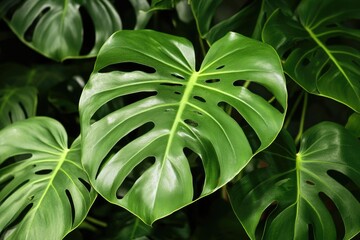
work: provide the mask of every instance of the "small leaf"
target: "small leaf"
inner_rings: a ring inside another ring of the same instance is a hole
[[[139,217],[148,224],[173,212],[199,198],[212,193],[232,179],[247,163],[255,153],[267,147],[273,140],[280,130],[284,119],[287,94],[280,62],[274,50],[267,45],[231,32],[211,46],[198,72],[195,68],[195,54],[191,43],[185,39],[149,30],[116,32],[103,46],[98,56],[92,75],[81,96],[79,105],[83,140],[83,152],[82,161],[93,185],[106,199],[127,209]],[[100,118],[94,118],[103,106],[120,98],[124,100],[125,105]],[[251,134],[257,137],[258,141],[254,144],[247,139]],[[251,82],[250,88],[242,87],[245,81]],[[267,101],[273,96],[276,100],[271,103]],[[198,166],[199,173],[190,166]],[[259,92],[268,92],[264,97]]]
[[[9,16],[5,13],[5,20],[11,28],[22,41],[42,54],[48,57],[59,61],[67,58],[95,56],[103,43],[113,32],[121,29],[121,21],[114,7],[106,0],[88,1],[66,0],[62,1],[38,0],[34,1],[30,0],[12,2],[14,0],[5,0],[0,3],[0,13],[5,11],[10,14],[11,10],[15,9],[14,13]],[[84,54],[81,50],[84,46],[84,42],[90,39],[93,34],[94,43],[85,43],[90,45]],[[84,24],[92,24],[93,28],[88,32],[84,32]],[[84,21],[90,21],[90,23],[84,23]]]
[[[0,210],[1,214],[0,223],[0,235],[2,239],[61,239],[80,224],[86,216],[95,198],[96,194],[90,185],[80,162],[80,141],[76,140],[71,147],[67,149],[67,136],[63,127],[55,120],[45,117],[36,117],[14,123],[0,131]]]
[[[151,2],[151,6],[150,10],[152,11],[159,10],[164,10],[171,9],[175,8],[176,4],[181,0],[152,0]]]
[[[147,1],[148,0],[130,0],[130,2],[132,5],[135,11],[136,17],[136,24],[134,28],[136,30],[145,28],[146,25],[150,19],[152,15],[152,12],[149,12],[150,8],[150,6]]]
[[[205,0],[199,0],[197,1],[191,1],[191,5],[194,15],[197,24],[198,30],[202,38],[204,38],[206,34],[207,34],[211,27],[211,23],[216,12],[217,7],[221,4],[222,0],[215,0],[211,1]]]
[[[347,123],[345,127],[355,136],[359,138],[360,138],[360,114],[358,113],[353,113],[349,118]]]
[[[303,0],[298,6],[296,10],[296,17],[285,16],[281,11],[277,11],[270,17],[265,26],[263,32],[263,40],[275,47],[284,62],[284,69],[289,76],[307,91],[311,93],[331,98],[348,106],[358,112],[360,111],[360,83],[359,79],[360,73],[360,57],[359,47],[360,31],[356,27],[356,22],[359,18],[360,6],[360,1],[345,0],[341,1],[334,0],[322,1]]]
[[[358,195],[355,191],[360,185],[360,142],[345,129],[341,126],[330,122],[323,122],[306,131],[301,139],[300,150],[296,154],[294,141],[288,133],[284,130],[270,147],[257,157],[259,161],[258,168],[243,177],[230,191],[230,197],[233,208],[237,216],[252,239],[258,239],[256,232],[263,239],[350,239],[360,231],[360,204]]]
[[[0,129],[14,122],[35,116],[37,104],[37,89],[32,87],[7,87],[0,90]]]

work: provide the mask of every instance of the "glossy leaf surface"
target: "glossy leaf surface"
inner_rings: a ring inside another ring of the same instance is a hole
[[[231,32],[214,44],[207,54],[199,70],[195,71],[195,55],[191,43],[185,39],[153,31],[119,31],[104,44],[99,54],[89,82],[85,87],[80,100],[80,111],[84,151],[82,161],[94,187],[109,201],[124,207],[149,224],[158,219],[165,216],[190,203],[197,198],[210,194],[233,178],[246,164],[255,152],[268,146],[281,129],[286,108],[286,90],[280,62],[274,50],[267,45]],[[95,113],[106,103],[119,97],[127,99],[127,105],[99,119],[92,119]],[[200,188],[199,196],[195,197],[193,185],[200,176],[192,176],[189,160],[194,157],[199,160],[205,176]],[[253,86],[264,87],[276,100],[272,103],[278,105],[279,110],[258,94],[242,86],[248,80]],[[135,168],[139,168],[143,170],[127,193],[119,194],[125,180],[133,177]],[[250,128],[258,137],[260,143],[252,147],[245,133]],[[224,111],[232,111],[232,118]]]
[[[101,46],[110,35],[121,28],[121,21],[119,16],[114,8],[108,0],[84,0],[80,1],[74,0],[30,0],[11,2],[14,0],[5,0],[0,3],[0,12],[5,13],[5,18],[8,24],[22,41],[42,54],[48,57],[59,61],[67,58],[95,56]],[[86,52],[81,52],[85,39],[90,41],[86,43]],[[85,31],[84,24],[91,24],[92,28]],[[92,23],[84,23],[85,19]],[[12,11],[15,7],[15,11],[9,16]],[[89,38],[93,37],[93,43]]]
[[[44,117],[38,117],[16,122],[0,131],[0,210],[1,214],[0,223],[0,235],[2,239],[61,239],[69,232],[80,224],[87,214],[90,207],[95,199],[96,193],[89,185],[86,174],[83,170],[80,160],[80,141],[76,140],[71,147],[67,149],[67,136],[63,127],[55,120]]]
[[[284,59],[284,68],[287,74],[307,91],[311,93],[316,94],[334,99],[350,107],[359,113],[360,109],[360,83],[359,79],[360,73],[360,57],[359,47],[360,31],[356,26],[360,10],[360,1],[345,0],[341,1],[334,0],[322,1],[303,0],[298,6],[296,12],[297,18],[284,16],[280,11],[276,11],[270,18],[266,24],[263,31],[263,40],[276,48],[279,54]]]
[[[360,204],[359,199],[355,191],[360,184],[360,142],[343,127],[332,122],[323,122],[306,131],[301,139],[300,150],[296,153],[294,141],[287,132],[283,131],[275,142],[257,158],[260,159],[260,167],[241,179],[230,192],[231,203],[235,212],[249,235],[253,239],[336,239],[350,239],[360,231]],[[257,229],[260,221],[266,222],[264,229]],[[255,231],[264,230],[257,235],[262,237],[255,237]]]
[[[37,89],[32,87],[6,87],[0,90],[0,129],[14,122],[28,118],[34,116],[36,112],[37,100]]]

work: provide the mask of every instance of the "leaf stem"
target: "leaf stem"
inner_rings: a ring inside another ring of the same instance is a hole
[[[90,216],[87,216],[86,219],[87,221],[94,224],[105,228],[106,227],[108,226],[106,222],[101,221]]]
[[[139,220],[140,222],[139,218],[136,217],[135,221],[131,234],[131,238],[129,239],[134,239],[135,237],[136,231],[139,225]]]
[[[202,56],[205,57],[206,53],[205,47],[203,41],[203,40],[199,34],[199,43],[201,48]]]
[[[304,95],[304,101],[301,115],[301,119],[298,133],[295,139],[295,144],[297,145],[299,142],[303,132],[304,125],[306,112],[308,99],[308,93],[305,92]]]
[[[300,102],[304,95],[304,93],[302,90],[301,94],[296,100],[294,104],[284,125],[284,128],[287,129],[291,121],[293,116],[297,109]]]

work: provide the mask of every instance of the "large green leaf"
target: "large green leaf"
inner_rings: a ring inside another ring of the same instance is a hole
[[[352,108],[359,113],[360,109],[360,55],[359,48],[360,30],[356,28],[357,21],[360,17],[360,1],[346,0],[342,1],[334,0],[321,1],[303,0],[298,6],[296,12],[296,17],[285,16],[279,11],[274,12],[266,24],[263,31],[263,40],[268,43],[274,46],[284,61],[284,68],[287,74],[306,90],[311,93],[328,97],[336,100]]]
[[[37,104],[37,89],[32,87],[7,87],[0,90],[0,129],[10,124],[19,120],[22,120],[29,117],[35,116]]]
[[[149,30],[116,32],[104,45],[100,51],[92,75],[82,94],[80,101],[80,112],[83,142],[82,162],[95,188],[109,201],[124,207],[138,216],[148,224],[177,210],[198,198],[210,194],[233,178],[247,163],[254,153],[263,149],[271,143],[280,130],[283,122],[287,95],[280,62],[274,50],[267,45],[231,32],[214,44],[207,54],[199,70],[195,71],[195,54],[191,43],[185,39]],[[106,103],[119,97],[124,97],[128,104],[100,119],[92,119],[95,113]],[[199,156],[205,179],[200,185],[199,196],[194,195],[193,183],[202,175],[192,174],[188,157],[193,160],[195,156]],[[129,178],[133,178],[132,170],[136,167],[141,169],[148,164],[128,192],[123,194],[119,191]],[[250,81],[253,87],[261,87],[269,93],[269,98],[276,97],[272,104],[261,96],[241,85]],[[260,143],[252,148],[244,131],[255,131]],[[233,118],[224,111],[224,106],[227,111],[232,111]],[[277,105],[278,109],[271,104]]]
[[[87,57],[96,55],[101,46],[110,35],[121,28],[121,21],[114,7],[106,0],[29,0],[13,2],[13,0],[3,0],[0,4],[0,14],[9,13],[16,9],[11,15],[5,15],[5,20],[12,29],[24,43],[46,56],[56,60],[63,60],[67,58],[78,57]],[[88,39],[86,46],[87,52],[80,52],[83,46]],[[91,29],[83,28],[87,24]],[[93,42],[89,39],[93,36],[94,38]],[[87,39],[83,38],[87,35]]]
[[[263,218],[267,218],[264,231],[259,233],[263,239],[350,239],[360,231],[360,206],[359,199],[356,194],[360,185],[360,142],[343,127],[332,122],[324,122],[313,127],[305,132],[301,140],[300,151],[296,153],[294,142],[288,133],[284,131],[272,145],[259,156],[261,167],[242,178],[230,192],[231,203],[236,214],[251,238],[255,239],[256,230]],[[345,228],[345,233],[341,233],[341,228]]]
[[[95,192],[89,185],[87,176],[82,167],[80,160],[80,141],[76,140],[71,147],[67,149],[67,135],[61,124],[52,119],[44,117],[36,117],[14,123],[0,131],[0,210],[1,214],[0,223],[0,233],[1,239],[61,239],[69,232],[80,224],[85,217],[96,196]]]

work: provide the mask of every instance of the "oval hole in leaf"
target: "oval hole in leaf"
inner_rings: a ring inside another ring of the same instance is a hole
[[[343,238],[345,235],[345,226],[340,213],[334,202],[324,193],[320,191],[318,195],[325,206],[328,210],[331,216],[336,227],[337,237],[336,239],[343,239]]]
[[[29,114],[26,109],[22,102],[18,102],[19,106],[24,114],[24,118],[26,118],[30,117]]]
[[[14,178],[14,176],[9,176],[6,178],[2,180],[4,181],[0,182],[0,193]]]
[[[106,73],[114,71],[129,72],[137,71],[141,71],[147,73],[155,73],[156,71],[156,69],[152,67],[145,65],[137,63],[131,62],[124,62],[122,63],[112,64],[105,67],[99,70],[99,73]]]
[[[27,29],[24,34],[24,39],[29,42],[31,42],[33,37],[34,31],[36,27],[36,26],[40,20],[43,16],[44,15],[50,10],[50,7],[45,7],[40,13],[34,20],[31,24]]]
[[[78,179],[82,184],[83,185],[84,185],[86,189],[90,192],[91,191],[91,187],[90,183],[89,183],[83,179],[82,178],[78,178]]]
[[[222,69],[226,66],[224,65],[220,65],[222,66],[219,66],[215,69],[218,70]]]
[[[52,169],[41,169],[43,170],[36,171],[35,174],[38,175],[46,175],[52,172]]]
[[[194,96],[193,98],[201,102],[205,103],[207,101],[205,99],[199,96]]]
[[[204,115],[200,112],[198,111],[197,111],[193,110],[195,111],[191,111],[197,115],[202,116]]]
[[[184,148],[183,151],[185,155],[189,162],[191,172],[193,181],[192,180],[193,186],[193,200],[194,200],[200,197],[204,183],[205,179],[205,173],[202,161],[199,155],[193,151],[189,148]]]
[[[220,82],[220,79],[208,79],[204,81],[206,82],[204,83],[215,83]]]
[[[137,137],[145,134],[153,129],[155,125],[153,122],[148,122],[130,131],[120,139],[119,140],[110,150],[107,155],[100,164],[96,175],[95,178],[96,180],[101,170],[107,161],[117,152],[127,144],[132,141],[136,139]]]
[[[255,233],[255,235],[258,237],[255,239],[261,239],[261,236],[263,236],[263,234],[267,220],[272,213],[274,212],[278,205],[278,203],[277,201],[273,201],[263,212],[260,218],[260,220],[256,228]]]
[[[72,225],[74,224],[75,214],[75,210],[74,203],[70,192],[67,188],[65,191],[65,192],[69,202],[71,209],[71,213]]]
[[[32,157],[32,154],[24,153],[26,154],[20,154],[13,157],[11,157],[2,162],[2,164],[0,164],[0,168],[3,168],[18,161],[20,161],[28,159]]]
[[[197,127],[198,125],[199,124],[195,121],[190,119],[185,119],[184,122],[188,125],[192,127]]]
[[[246,80],[237,80],[233,82],[233,86],[241,86],[241,87],[245,84]]]
[[[82,46],[80,51],[80,55],[84,55],[89,54],[93,47],[94,47],[96,38],[95,31],[95,27],[93,22],[88,12],[84,6],[79,7],[79,12],[82,20],[83,30],[83,41]]]
[[[146,170],[148,170],[155,162],[155,157],[147,157],[135,167],[134,168],[128,175],[117,190],[116,196],[118,199],[122,199]]]
[[[313,185],[311,186],[315,185],[315,183],[309,180],[306,180],[305,183],[309,185]]]
[[[177,95],[180,95],[181,93],[177,91],[173,92]]]
[[[359,203],[360,201],[360,194],[359,187],[354,181],[344,174],[338,171],[334,170],[328,170],[327,173],[328,175],[339,183],[344,187],[356,198]]]

